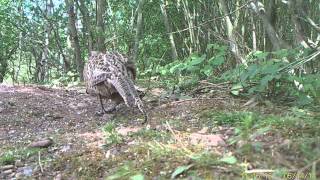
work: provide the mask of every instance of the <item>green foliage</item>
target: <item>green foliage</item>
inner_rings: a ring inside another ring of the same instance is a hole
[[[14,149],[10,149],[5,151],[4,153],[0,154],[1,155],[0,160],[0,165],[2,165],[15,164],[13,163],[17,160],[24,160],[36,154],[41,150],[37,148],[16,148]]]
[[[139,180],[144,180],[144,175],[140,173],[137,172],[135,167],[133,167],[133,163],[129,162],[127,162],[127,163],[123,165],[116,169],[116,170],[113,174],[108,176],[106,179],[109,180],[118,180],[122,179]]]
[[[135,137],[142,138],[145,140],[152,140],[163,141],[167,141],[171,137],[169,133],[163,132],[156,130],[144,128],[138,131],[139,132],[134,132],[130,134],[131,137]]]
[[[233,156],[226,156],[222,158],[218,161],[226,163],[227,164],[236,164],[237,162],[237,158]]]
[[[191,55],[185,59],[181,60],[176,60],[170,63],[163,65],[159,63],[155,66],[150,67],[145,72],[154,72],[148,75],[154,76],[158,76],[168,83],[165,84],[169,87],[172,87],[172,85],[177,85],[183,89],[187,89],[189,87],[193,87],[201,80],[210,78],[213,74],[215,70],[219,67],[224,64],[226,56],[226,50],[227,50],[226,46],[222,46],[217,44],[209,44],[206,51],[210,51],[210,53],[199,55],[201,54],[195,53]],[[213,54],[213,56],[207,56],[207,54]]]
[[[201,119],[206,119],[211,122],[212,122],[217,125],[245,125],[249,127],[250,126],[255,122],[257,118],[255,117],[257,116],[255,113],[243,111],[227,112],[229,111],[219,111],[217,112],[209,110],[201,113],[200,116]]]
[[[158,71],[161,75],[168,76],[177,76],[175,75],[186,76],[192,74],[192,75],[197,76],[201,79],[207,78],[211,76],[215,68],[216,68],[224,63],[225,59],[226,51],[226,47],[215,44],[210,44],[207,49],[213,49],[215,52],[213,57],[209,58],[208,58],[206,54],[201,55],[197,54],[193,54],[189,57],[183,61],[177,60],[162,67],[158,67]]]
[[[179,175],[189,170],[193,165],[189,165],[187,166],[181,166],[177,167],[173,173],[172,172],[171,179],[174,179]]]
[[[58,78],[51,80],[53,81],[49,84],[52,84],[54,86],[67,86],[78,85],[80,82],[78,74],[70,71],[69,72],[62,76]]]
[[[14,164],[14,163],[16,159],[14,155],[14,152],[12,151],[8,151],[2,155],[0,159],[0,165],[3,165]]]
[[[108,122],[110,123],[108,123],[103,127],[103,131],[105,135],[106,145],[109,146],[116,144],[120,144],[123,140],[122,136],[119,134],[118,133],[115,128],[116,127],[114,123]]]
[[[270,53],[259,51],[250,54],[247,59],[250,64],[246,67],[242,65],[232,70],[226,72],[220,77],[224,80],[229,80],[234,82],[231,93],[235,95],[240,95],[240,92],[244,90],[250,95],[255,94],[262,94],[275,95],[284,93],[288,96],[292,95],[297,97],[299,105],[304,105],[313,102],[319,103],[320,81],[319,82],[320,75],[318,74],[301,73],[294,69],[296,64],[300,62],[300,59],[305,59],[309,51],[308,49],[298,49],[284,49]],[[287,59],[293,59],[294,61],[290,64]]]

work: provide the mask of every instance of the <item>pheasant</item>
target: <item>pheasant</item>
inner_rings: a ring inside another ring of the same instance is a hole
[[[98,96],[102,110],[101,113],[107,113],[111,112],[115,110],[116,106],[123,102],[129,107],[133,107],[137,106],[139,110],[143,113],[144,117],[143,123],[147,122],[148,117],[141,99],[133,82],[136,77],[136,68],[133,62],[123,55],[117,52],[110,52],[102,53],[93,51],[91,55],[87,64],[85,65],[83,74],[86,86],[86,93],[93,95]],[[110,99],[116,104],[111,109],[106,110],[103,105],[103,99]]]

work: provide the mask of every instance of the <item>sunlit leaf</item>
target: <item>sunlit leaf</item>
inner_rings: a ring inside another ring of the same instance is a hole
[[[237,96],[237,94],[238,96],[241,89],[242,91],[243,86],[240,84],[236,84],[232,86],[231,91],[232,94]]]
[[[185,172],[190,169],[193,165],[191,164],[192,165],[185,166],[181,166],[177,167],[173,173],[172,172],[171,179],[173,179],[177,177],[177,176]]]
[[[257,57],[259,59],[264,59],[270,54],[267,52],[257,51],[253,53],[253,56]]]
[[[130,176],[130,180],[144,180],[144,175],[140,174],[137,174],[131,177]]]
[[[189,63],[189,65],[190,65],[194,66],[199,64],[203,62],[205,60],[206,56],[204,55],[200,56],[202,57],[192,57],[192,59]]]
[[[211,66],[207,65],[203,68],[202,72],[208,77],[211,76],[212,72],[212,68],[213,69]]]
[[[236,157],[232,156],[225,156],[227,157],[223,157],[223,158],[219,160],[222,162],[229,164],[233,164],[237,163],[237,161]]]

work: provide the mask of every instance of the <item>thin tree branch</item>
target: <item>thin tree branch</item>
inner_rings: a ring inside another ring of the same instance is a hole
[[[216,20],[225,18],[227,16],[231,15],[244,8],[249,4],[254,1],[252,0],[250,1],[249,1],[246,3],[242,5],[238,8],[233,11],[229,12],[231,13],[226,14],[223,16],[216,17],[214,18],[199,24],[200,25],[190,27],[180,30],[172,32],[172,34],[183,32],[188,30],[191,29],[197,28],[207,24],[211,22]]]

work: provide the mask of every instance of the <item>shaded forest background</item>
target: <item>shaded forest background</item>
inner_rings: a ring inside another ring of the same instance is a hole
[[[0,0],[0,82],[15,83],[35,83],[48,84],[56,86],[67,85],[77,85],[83,80],[82,71],[91,51],[118,51],[129,55],[137,64],[140,79],[155,80],[163,85],[176,91],[184,91],[204,80],[215,82],[227,82],[232,84],[232,94],[237,95],[241,93],[249,95],[256,94],[267,96],[284,95],[296,98],[296,103],[302,105],[320,102],[319,52],[320,31],[319,18],[320,7],[318,0],[298,0],[282,1],[278,0],[250,1],[245,0],[229,1],[220,0],[208,1],[179,0],[175,1],[161,0],[146,1],[142,0],[137,1],[101,0],[92,1],[88,0],[67,0],[63,1],[51,0],[42,1],[32,0]]]

